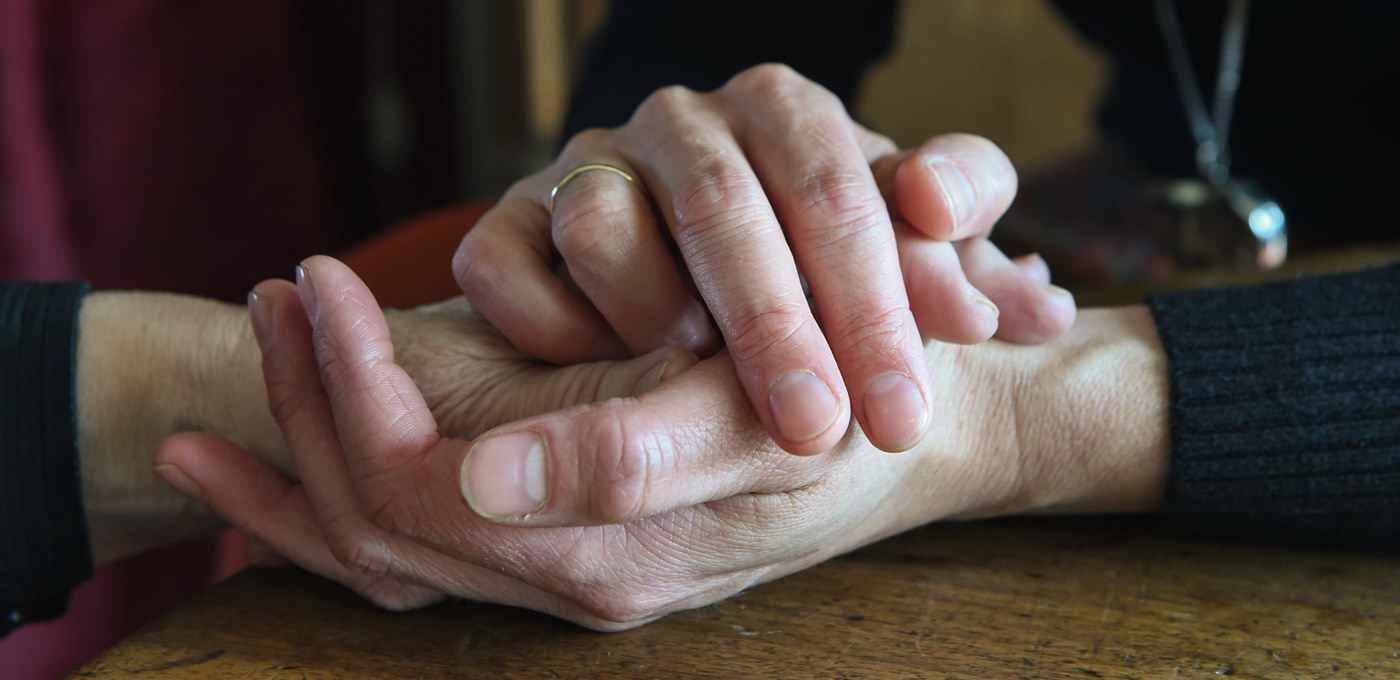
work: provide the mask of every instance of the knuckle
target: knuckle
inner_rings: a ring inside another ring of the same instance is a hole
[[[724,255],[727,245],[756,231],[765,222],[772,223],[771,211],[756,178],[727,163],[722,153],[709,154],[692,176],[691,184],[678,193],[673,206],[675,237],[680,248],[703,261]]]
[[[392,534],[412,536],[419,536],[419,524],[418,513],[414,512],[414,500],[398,493],[389,493],[376,503],[370,503],[368,519],[373,526],[382,531]],[[374,486],[375,479],[362,480],[368,486]]]
[[[600,621],[604,629],[611,630],[619,630],[633,626],[642,621],[652,618],[665,612],[668,599],[658,596],[645,587],[632,586],[630,587],[612,587],[595,589],[583,595],[580,605],[586,612]]]
[[[629,244],[635,237],[630,228],[631,198],[626,192],[629,187],[606,181],[603,177],[594,178],[584,175],[573,181],[581,186],[572,187],[566,200],[561,200],[553,220],[553,239],[556,247],[571,267],[578,265],[608,266],[623,259]]]
[[[513,248],[500,237],[487,232],[472,231],[465,238],[452,262],[453,275],[466,296],[470,299],[473,294],[488,293],[498,288],[502,281],[508,280],[510,263],[515,261]]]
[[[452,276],[463,289],[478,284],[482,281],[482,264],[491,262],[490,257],[486,257],[491,248],[489,238],[484,238],[483,232],[473,229],[464,235],[461,242],[456,248],[456,252],[452,257]]]
[[[697,93],[681,85],[672,85],[655,90],[638,106],[632,120],[642,123],[657,121],[663,122],[672,120],[677,117],[687,116],[694,110]]]
[[[876,188],[870,181],[868,170],[864,175],[840,169],[818,169],[806,174],[797,186],[798,210],[803,213],[815,213],[821,217],[853,229],[863,230],[879,222],[887,212],[887,206]]]
[[[380,545],[370,539],[360,536],[353,532],[328,528],[327,539],[332,554],[339,563],[349,570],[374,576],[384,576],[390,573],[390,561]]]
[[[454,276],[462,287],[478,284],[484,279],[482,269],[489,266],[494,260],[493,254],[496,249],[493,242],[484,231],[473,230],[468,232],[461,242],[451,264]]]
[[[746,363],[775,351],[784,351],[811,316],[806,304],[793,301],[768,304],[739,315],[727,343],[734,358],[741,363]]]
[[[747,93],[756,94],[770,94],[786,92],[809,81],[792,68],[786,64],[773,62],[756,65],[741,72],[732,78],[724,87]]]
[[[910,335],[908,325],[913,321],[909,310],[902,308],[887,308],[872,312],[868,310],[859,310],[839,318],[825,321],[827,333],[833,347],[854,350],[861,348],[877,349],[887,352],[895,352]]]
[[[804,76],[784,63],[767,63],[755,66],[738,74],[724,86],[724,90],[741,99],[765,102],[772,106],[786,110],[797,111],[811,110],[813,104],[828,106],[834,104],[845,110],[839,99],[832,92]]]
[[[596,419],[587,435],[596,447],[582,488],[590,489],[588,513],[595,519],[606,524],[621,524],[643,516],[648,508],[649,488],[652,482],[653,470],[661,456],[661,449],[653,433],[645,430],[633,430],[614,409],[607,409],[602,416]]]
[[[565,145],[560,153],[559,158],[570,158],[589,157],[591,150],[601,146],[612,130],[605,128],[589,128],[575,134]]]

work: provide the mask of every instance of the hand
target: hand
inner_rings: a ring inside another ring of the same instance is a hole
[[[306,315],[286,284],[258,286],[273,319],[259,322],[269,399],[302,479],[299,485],[222,438],[192,432],[168,438],[157,454],[160,474],[252,537],[305,568],[345,583],[381,606],[408,609],[449,594],[529,607],[605,631],[630,627],[682,608],[699,606],[929,520],[1037,510],[1146,510],[1156,504],[1165,458],[1164,372],[1145,312],[1117,324],[1095,324],[1086,340],[1053,354],[995,344],[972,347],[931,344],[924,371],[956,397],[925,443],[905,456],[884,456],[854,432],[826,457],[791,457],[764,438],[727,356],[715,356],[641,394],[532,418],[467,441],[441,437],[427,405],[392,356],[387,326],[360,281],[332,259],[314,257],[299,288]],[[1148,379],[1113,415],[1075,423],[1085,400],[1064,392],[1065,384],[1096,386],[1085,376],[1096,376],[1101,388],[1084,391],[1090,401],[1125,396],[1110,389]],[[530,401],[529,389],[508,378],[495,385],[493,398]],[[479,343],[478,327],[461,326],[463,346]],[[1071,451],[1058,461],[1046,451]]]
[[[910,449],[924,436],[933,400],[946,401],[923,374],[921,337],[961,343],[978,343],[994,334],[1013,342],[1039,343],[1061,335],[1074,320],[1073,297],[1049,284],[1049,271],[1037,257],[1013,263],[984,238],[1016,194],[1016,174],[1004,154],[985,138],[946,134],[905,153],[854,122],[834,95],[783,66],[767,65],[745,71],[713,94],[674,87],[656,92],[621,129],[587,131],[573,138],[553,166],[516,184],[466,236],[452,264],[458,281],[475,307],[525,353],[562,364],[626,356],[675,345],[706,356],[724,342],[733,357],[742,384],[767,432],[786,450],[807,455],[832,448],[845,434],[852,411],[872,443],[888,452]],[[568,171],[590,162],[614,165],[637,179],[635,186],[616,173],[591,170],[561,188],[550,215],[551,189]],[[810,284],[821,326],[807,303],[798,267]],[[677,266],[672,243],[685,263]],[[568,271],[554,271],[559,258]]]

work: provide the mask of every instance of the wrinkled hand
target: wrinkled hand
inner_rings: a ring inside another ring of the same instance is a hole
[[[901,456],[884,455],[854,432],[825,457],[792,457],[770,442],[753,415],[728,356],[721,354],[657,385],[641,362],[566,369],[544,368],[509,350],[506,342],[450,304],[434,307],[398,338],[398,355],[419,385],[396,362],[389,327],[363,284],[339,262],[320,257],[308,260],[295,292],[286,281],[260,284],[253,313],[271,406],[300,476],[298,483],[220,437],[188,432],[166,439],[155,457],[161,477],[206,503],[234,526],[302,567],[344,583],[382,607],[412,608],[452,595],[529,607],[605,631],[635,626],[675,610],[702,605],[912,526],[942,517],[982,515],[1017,510],[1025,505],[1011,392],[1017,361],[1000,353],[978,361],[969,352],[1009,352],[1006,348],[930,345],[919,372],[952,397],[923,445]],[[581,381],[615,393],[645,393],[528,418],[469,441],[441,436],[432,410],[467,433],[529,410],[589,399],[589,394],[558,394],[576,384],[565,371],[603,377]],[[443,377],[420,373],[436,353],[464,365],[458,374]],[[461,398],[423,397],[459,380]]]
[[[805,454],[826,451],[845,435],[852,413],[874,445],[889,451],[908,450],[924,436],[931,412],[947,408],[948,395],[933,390],[925,369],[921,338],[972,344],[996,334],[1012,342],[1039,343],[1061,335],[1074,320],[1074,299],[1050,284],[1045,263],[1035,256],[1013,263],[984,238],[1015,196],[1017,177],[1007,157],[990,141],[969,135],[943,135],[907,152],[854,122],[834,95],[784,66],[765,65],[743,72],[713,94],[668,87],[653,94],[621,129],[585,131],[572,139],[553,166],[516,184],[466,236],[453,262],[455,276],[474,306],[523,352],[561,364],[617,358],[677,345],[707,357],[723,343],[732,355],[740,381],[766,431],[787,451]],[[582,173],[562,188],[550,215],[551,188],[572,169],[590,163],[610,164],[632,175],[639,185],[606,170]],[[798,268],[809,282],[817,314],[808,305]]]

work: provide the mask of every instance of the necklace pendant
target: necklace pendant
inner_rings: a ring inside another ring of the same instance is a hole
[[[1285,213],[1277,202],[1248,180],[1231,179],[1217,185],[1197,179],[1169,181],[1161,187],[1158,200],[1172,222],[1178,238],[1174,246],[1176,260],[1187,268],[1209,269],[1218,267],[1273,269],[1284,263],[1287,253],[1287,229]]]

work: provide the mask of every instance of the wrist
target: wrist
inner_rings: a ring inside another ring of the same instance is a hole
[[[152,457],[160,440],[178,431],[199,430],[216,433],[265,456],[281,453],[280,437],[268,413],[259,368],[260,358],[243,308],[191,297],[167,294],[114,292],[90,294],[80,315],[76,370],[77,430],[86,516],[95,560],[100,563],[185,537],[206,533],[219,526],[218,519],[162,482],[152,471]]]
[[[1149,512],[1160,504],[1165,484],[1170,445],[1169,390],[1166,359],[1150,311],[1143,305],[1083,311],[1071,332],[1057,341],[1035,349],[1016,392],[1018,432],[1025,512],[1047,514]]]

